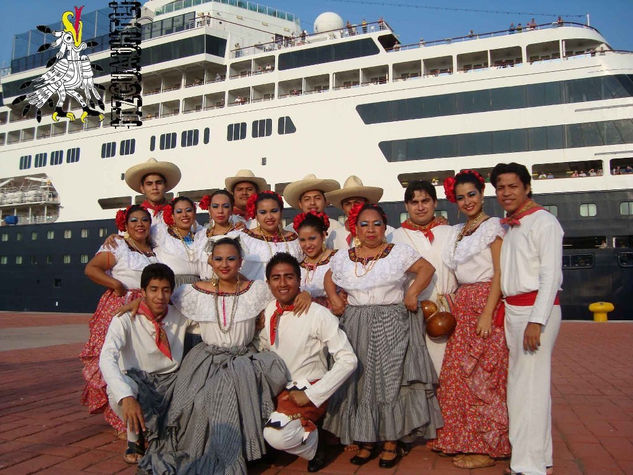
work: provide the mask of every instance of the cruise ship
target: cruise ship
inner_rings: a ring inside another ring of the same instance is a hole
[[[143,4],[138,21],[142,29],[142,126],[113,127],[110,120],[111,76],[108,8],[81,14],[84,41],[92,41],[86,51],[95,68],[94,81],[104,91],[105,121],[90,115],[82,122],[80,104],[66,100],[63,109],[76,112],[77,120],[56,116],[54,104],[45,104],[39,113],[26,109],[23,98],[35,80],[44,74],[57,49],[38,50],[55,37],[37,29],[15,36],[11,70],[3,76],[0,109],[0,267],[0,310],[91,312],[103,290],[83,277],[83,267],[107,235],[114,232],[115,210],[142,200],[127,187],[122,175],[127,168],[150,157],[177,163],[183,178],[173,193],[199,199],[208,191],[223,186],[224,178],[245,167],[266,178],[276,192],[308,173],[343,181],[351,174],[359,175],[366,184],[384,187],[383,203],[393,224],[402,219],[404,187],[413,179],[426,179],[436,184],[440,201],[437,212],[458,223],[455,207],[444,199],[441,181],[465,168],[476,169],[486,176],[496,163],[514,161],[525,164],[532,173],[535,198],[559,219],[565,229],[563,318],[589,319],[588,303],[609,300],[616,308],[609,318],[633,318],[633,137],[633,52],[614,50],[595,27],[562,21],[404,45],[385,19],[346,25],[336,13],[326,12],[317,17],[311,32],[304,30],[295,15],[246,0],[150,0]],[[491,186],[486,186],[486,210],[492,215],[502,215]],[[48,27],[52,32],[60,29],[59,18]]]

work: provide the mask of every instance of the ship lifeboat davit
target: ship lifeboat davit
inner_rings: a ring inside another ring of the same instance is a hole
[[[313,28],[315,33],[320,33],[333,30],[338,30],[344,28],[345,24],[342,18],[337,14],[333,12],[324,12],[318,16],[315,20]]]

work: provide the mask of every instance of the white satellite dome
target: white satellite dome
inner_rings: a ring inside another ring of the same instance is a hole
[[[337,14],[333,12],[324,12],[318,16],[315,20],[314,25],[314,32],[317,33],[344,28],[344,23],[342,18]]]

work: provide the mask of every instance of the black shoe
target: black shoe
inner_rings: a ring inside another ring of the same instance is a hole
[[[395,449],[387,449],[383,448],[381,453],[392,453],[397,455],[392,459],[386,460],[382,458],[379,459],[379,467],[384,468],[393,468],[399,461],[403,454],[403,452],[400,447],[397,446]]]
[[[366,457],[361,457],[356,455],[350,459],[350,463],[357,465],[363,465],[373,459],[378,455],[374,444],[359,445],[359,450],[364,449],[370,451],[370,455]]]
[[[317,450],[315,456],[310,460],[308,462],[307,468],[308,472],[316,472],[323,468],[326,464],[325,451]]]

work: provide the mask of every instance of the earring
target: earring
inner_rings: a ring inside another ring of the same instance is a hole
[[[324,241],[322,244],[322,251],[325,251],[326,249],[326,245]]]

